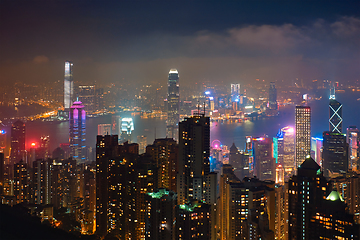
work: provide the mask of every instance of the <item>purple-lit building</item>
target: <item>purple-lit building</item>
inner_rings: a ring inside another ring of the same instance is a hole
[[[69,119],[70,123],[69,125],[70,127],[69,131],[70,155],[71,157],[79,162],[84,162],[85,160],[86,147],[85,143],[86,137],[86,113],[84,109],[84,105],[79,101],[75,101],[71,107],[70,112]]]

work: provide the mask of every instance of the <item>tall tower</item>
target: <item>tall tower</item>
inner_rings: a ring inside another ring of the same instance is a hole
[[[206,177],[209,173],[210,169],[209,159],[210,153],[210,118],[203,115],[198,116],[193,116],[189,118],[185,118],[179,125],[179,144],[178,167],[177,187],[178,199],[178,204],[185,204],[189,199],[203,200],[203,194]]]
[[[269,93],[269,108],[272,109],[277,109],[277,90],[275,86],[275,83],[274,82],[270,82]]]
[[[359,163],[360,165],[359,157],[360,159],[360,133],[356,126],[349,126],[349,128],[347,128],[347,132],[346,136],[347,140],[346,140],[349,145],[349,169],[356,171],[360,169]]]
[[[295,113],[295,161],[296,167],[300,166],[301,164],[308,155],[310,155],[311,145],[311,110],[309,106],[296,106]]]
[[[317,238],[311,238],[311,219],[316,213],[316,207],[320,205],[322,200],[330,193],[330,184],[323,175],[318,164],[310,157],[308,157],[302,162],[297,171],[297,175],[293,175],[286,184],[288,191],[288,216],[289,224],[288,239],[297,240],[304,239],[319,239]]]
[[[342,173],[346,173],[348,170],[348,145],[346,141],[346,138],[344,134],[325,131],[323,134],[323,151],[322,155],[323,163],[323,168],[326,176],[329,172]]]
[[[25,152],[25,125],[26,124],[19,120],[12,124],[11,131],[11,164],[13,164],[21,160],[21,159],[26,160],[24,159],[23,159]]]
[[[70,122],[69,126],[70,126],[69,132],[70,134],[70,139],[69,137],[70,145],[70,156],[74,159],[81,162],[85,161],[86,144],[85,146],[86,134],[86,113],[84,109],[84,107],[80,101],[75,101],[71,107],[69,120]]]
[[[73,63],[69,61],[66,61],[65,64],[64,83],[64,108],[69,110],[73,102],[74,93],[73,80]]]
[[[342,104],[336,100],[335,99],[335,89],[330,89],[329,114],[329,131],[332,132],[338,133],[342,133],[342,123],[343,122],[342,115]]]
[[[167,137],[170,138],[177,140],[178,136],[179,113],[179,76],[178,71],[175,69],[171,69],[169,72],[168,81],[168,85],[167,106]]]
[[[240,84],[234,84],[236,83],[232,84],[231,85],[231,102],[239,102],[240,98]]]

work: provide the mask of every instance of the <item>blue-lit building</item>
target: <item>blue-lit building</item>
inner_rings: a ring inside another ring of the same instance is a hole
[[[69,122],[70,130],[69,128],[70,138],[69,137],[70,145],[70,155],[71,157],[79,162],[85,162],[86,147],[85,143],[86,139],[86,113],[84,109],[84,105],[79,101],[75,101],[71,107],[70,112],[69,118]]]

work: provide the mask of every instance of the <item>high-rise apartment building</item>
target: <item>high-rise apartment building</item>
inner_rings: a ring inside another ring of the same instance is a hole
[[[168,82],[167,107],[167,138],[172,138],[176,140],[177,140],[178,136],[179,113],[180,109],[180,104],[179,83],[179,74],[177,70],[176,69],[172,69],[169,71]]]
[[[336,191],[332,191],[325,199],[321,199],[316,207],[315,214],[311,216],[310,225],[308,231],[308,239],[343,239],[354,240],[360,238],[360,225],[355,224],[354,216],[347,211],[347,206],[340,194]]]
[[[210,210],[211,206],[203,202],[197,200],[193,200],[177,207],[176,232],[176,236],[179,236],[175,239],[181,240],[192,239],[211,240],[210,217]]]
[[[64,83],[64,106],[65,110],[70,108],[72,106],[74,95],[74,91],[73,72],[73,63],[69,61],[66,61],[65,64]]]
[[[75,101],[71,107],[69,118],[69,123],[70,128],[69,130],[70,136],[69,140],[70,146],[70,156],[74,159],[80,162],[84,162],[85,161],[86,147],[85,143],[86,139],[86,113],[84,109],[84,107],[80,101]]]
[[[157,177],[158,175],[158,188],[165,188],[172,191],[176,192],[177,189],[176,184],[177,165],[178,159],[178,155],[179,147],[175,140],[171,138],[164,138],[162,139],[155,139],[154,144],[146,146],[146,153],[149,154],[156,163],[158,170]]]
[[[78,99],[83,103],[85,111],[88,113],[92,113],[95,109],[95,86],[91,85],[83,85],[78,87]]]
[[[179,144],[178,167],[177,187],[178,201],[178,205],[185,204],[189,199],[203,200],[203,194],[206,176],[210,171],[209,157],[210,155],[210,118],[203,115],[199,115],[190,117],[179,123]]]
[[[349,156],[349,169],[356,171],[360,170],[360,133],[356,126],[349,126],[349,128],[347,128],[346,141],[348,143],[349,147],[349,152],[348,150]]]
[[[10,155],[11,159],[10,164],[12,164],[16,163],[22,159],[25,161],[25,154],[26,156],[25,149],[25,125],[26,124],[19,120],[12,124],[11,131],[11,153]]]
[[[295,160],[296,168],[301,165],[304,160],[309,154],[310,156],[311,144],[311,110],[309,106],[296,106],[295,111]]]
[[[32,182],[32,186],[31,193],[32,195],[30,199],[31,202],[37,204],[51,204],[51,185],[52,167],[52,163],[48,160],[37,160],[33,162],[32,176],[33,174]]]
[[[145,198],[146,202],[145,235],[146,239],[152,240],[153,239],[164,239],[173,240],[177,239],[175,227],[176,225],[176,206],[177,202],[176,193],[163,188],[161,188],[155,191],[147,193]]]
[[[258,232],[257,236],[259,237],[265,238],[266,232],[275,232],[275,192],[274,187],[275,185],[273,181],[261,181],[257,178],[244,178],[241,182],[233,173],[233,168],[229,165],[224,165],[222,174],[220,178],[220,189],[219,208],[218,212],[220,220],[217,225],[220,237],[221,240],[251,239],[252,233],[253,231],[254,219],[249,219],[250,211],[255,210],[258,217],[264,215],[265,218],[263,222],[258,222]]]
[[[344,134],[327,131],[323,132],[323,150],[322,154],[323,164],[323,170],[326,176],[331,175],[331,173],[346,173],[348,170],[348,145],[346,142],[346,138]]]
[[[29,197],[30,197],[29,193],[30,189],[30,182],[29,169],[26,163],[22,160],[21,159],[18,163],[14,164],[14,195],[16,198],[16,202],[17,204],[30,202],[29,201]]]
[[[145,239],[145,194],[156,190],[156,166],[152,159],[145,156],[138,156],[138,144],[130,144],[118,145],[118,139],[117,135],[106,135],[104,136],[97,136],[96,167],[96,231],[100,236],[104,236],[108,233],[114,233],[122,239]]]
[[[288,227],[288,239],[297,240],[304,239],[318,239],[316,238],[311,238],[311,219],[316,213],[315,209],[320,204],[323,199],[327,197],[330,192],[330,184],[323,175],[324,174],[320,171],[320,167],[309,155],[297,170],[297,175],[293,175],[287,183],[288,197],[288,220],[289,218]]]
[[[338,191],[341,195],[348,207],[349,213],[353,214],[356,223],[360,225],[360,174],[354,173],[353,171],[342,176],[337,177],[332,179],[333,185],[334,190]]]
[[[342,133],[342,121],[343,123],[342,114],[342,104],[336,100],[335,99],[335,94],[331,94],[330,96],[329,107],[329,131],[332,132],[338,133]]]
[[[273,110],[278,109],[277,100],[277,90],[275,86],[275,83],[274,82],[270,82],[269,91],[269,108]]]

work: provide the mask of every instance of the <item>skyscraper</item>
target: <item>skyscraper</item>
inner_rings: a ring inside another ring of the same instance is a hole
[[[269,93],[269,108],[273,110],[273,109],[277,109],[278,108],[277,103],[277,90],[275,86],[275,83],[274,82],[270,82]]]
[[[342,133],[342,121],[343,123],[342,114],[342,104],[336,100],[334,99],[330,99],[329,106],[329,131],[332,132],[338,133]]]
[[[164,239],[175,240],[175,233],[176,213],[176,193],[163,188],[161,188],[156,191],[147,193],[145,197],[147,208],[146,206],[145,223],[146,228],[145,233],[146,239]]]
[[[310,238],[312,229],[310,229],[311,219],[315,214],[316,208],[321,202],[330,192],[330,184],[323,175],[318,164],[310,157],[307,157],[303,162],[297,171],[297,175],[293,175],[287,183],[286,183],[288,191],[288,208],[289,213],[288,217],[289,223],[288,239],[297,240],[304,239],[319,239],[317,238]]]
[[[272,142],[270,138],[266,138],[262,137],[260,138],[254,138],[253,141],[254,166],[254,176],[258,177],[261,180],[275,180],[275,169],[276,167],[275,160],[272,155]]]
[[[296,167],[300,166],[301,164],[308,155],[310,155],[311,145],[311,110],[309,106],[296,106],[295,113],[295,161]]]
[[[168,85],[167,106],[167,137],[170,138],[177,140],[178,136],[179,113],[180,96],[179,95],[179,75],[177,70],[172,68],[169,72],[168,81]]]
[[[184,204],[192,198],[200,201],[203,200],[203,194],[206,176],[210,170],[209,158],[210,154],[210,118],[203,115],[190,117],[179,123],[179,140],[178,171],[177,184],[178,204]]]
[[[231,102],[237,102],[237,104],[240,100],[240,84],[236,83],[237,84],[233,83],[235,84],[231,84]]]
[[[349,128],[347,128],[347,135],[346,133],[347,142],[349,145],[349,169],[356,171],[360,169],[360,159],[359,161],[360,155],[360,133],[356,126],[349,126]]]
[[[66,61],[65,64],[64,83],[64,108],[69,110],[73,102],[74,93],[73,72],[73,63],[69,61]]]
[[[21,160],[21,159],[26,160],[24,159],[25,155],[25,125],[26,124],[19,120],[12,124],[11,131],[11,162],[9,163],[13,164]]]
[[[178,145],[174,139],[170,138],[164,138],[162,139],[155,139],[154,144],[146,146],[146,153],[149,154],[156,163],[158,170],[157,177],[158,175],[158,184],[159,188],[165,188],[169,190],[176,191],[176,176],[177,172],[178,152]]]
[[[331,173],[346,173],[348,170],[348,145],[346,142],[346,138],[344,134],[327,131],[323,132],[323,151],[322,155],[323,163],[323,170],[326,176]]]
[[[78,95],[79,101],[81,101],[85,107],[85,111],[88,113],[92,113],[95,109],[95,86],[91,85],[87,85],[85,86],[79,86],[78,91]]]
[[[70,156],[74,159],[80,162],[81,162],[85,161],[86,145],[85,146],[86,134],[86,113],[84,109],[84,107],[80,101],[75,101],[71,107],[70,116],[69,118],[70,124],[69,123],[70,129],[70,139],[69,137],[70,145]]]
[[[282,132],[284,133],[283,138],[283,162],[280,162],[283,166],[285,168],[285,172],[289,175],[295,172],[296,167],[295,164],[295,131],[293,127],[288,126],[281,129]]]

